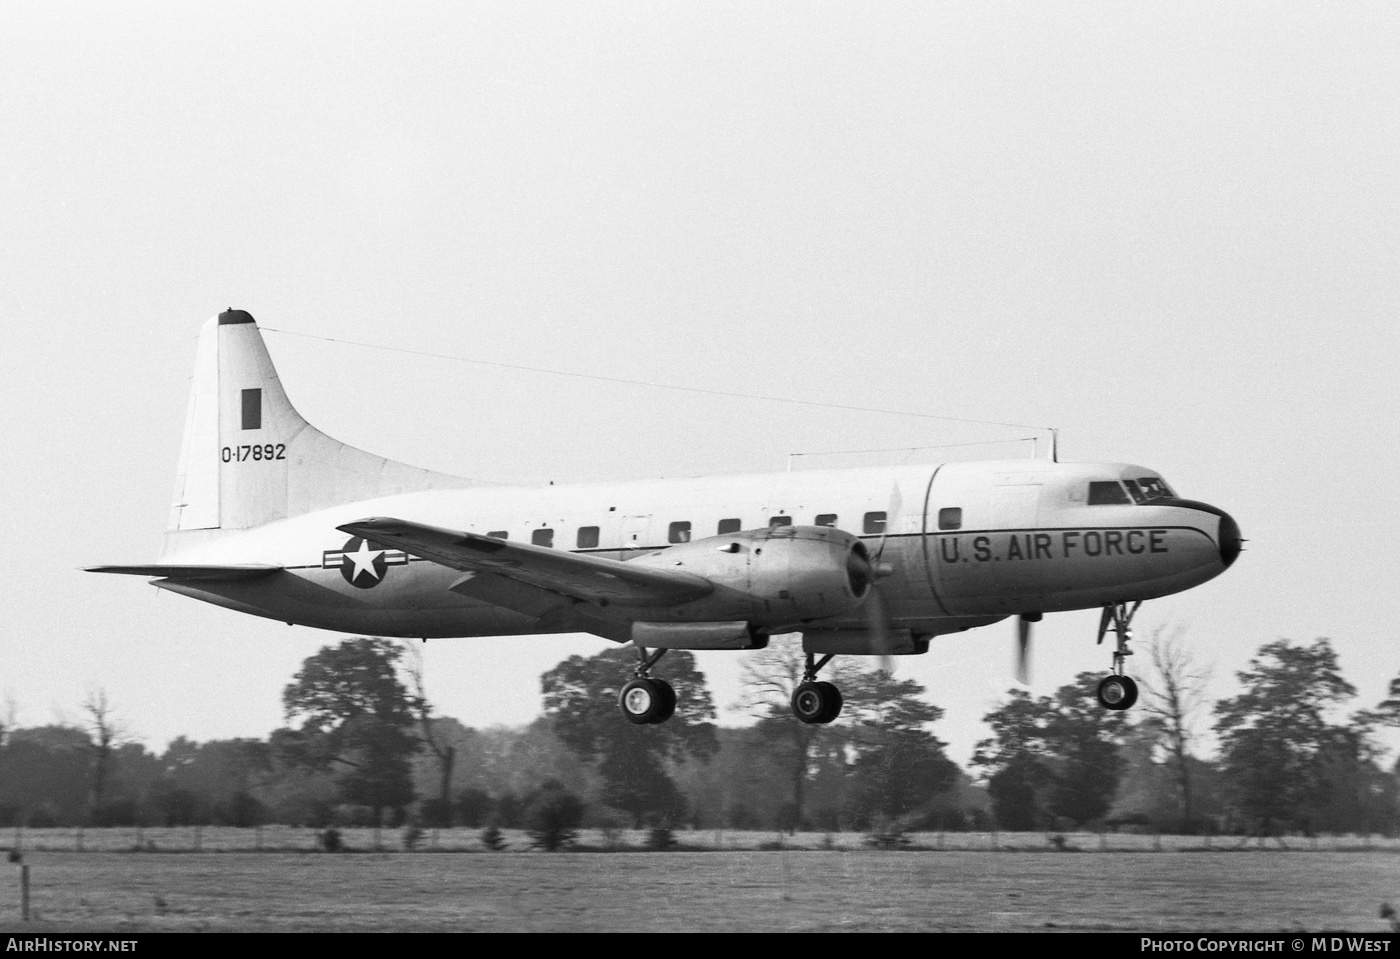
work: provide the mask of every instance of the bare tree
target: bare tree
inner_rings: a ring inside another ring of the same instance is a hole
[[[800,641],[781,641],[783,637],[774,637],[775,641],[765,649],[748,653],[742,664],[744,690],[737,704],[759,718],[766,740],[787,765],[792,793],[793,815],[789,825],[792,832],[801,827],[805,808],[806,785],[811,771],[814,748],[819,738],[829,738],[839,734],[827,726],[803,724],[790,711],[791,697],[802,681],[807,659]],[[834,663],[829,669],[827,678],[840,679],[844,672]]]
[[[99,813],[105,797],[114,750],[127,738],[127,730],[116,718],[106,690],[100,686],[87,694],[82,709],[85,716],[83,727],[89,737],[94,756],[92,781],[90,793],[89,819]]]
[[[1183,822],[1187,829],[1191,828],[1195,813],[1190,751],[1196,739],[1195,726],[1196,716],[1206,704],[1205,693],[1212,669],[1198,663],[1188,645],[1183,640],[1185,629],[1157,626],[1149,642],[1153,678],[1144,684],[1147,694],[1144,705],[1152,723],[1160,730],[1160,739],[1169,756],[1169,764],[1181,795]]]
[[[451,827],[454,820],[451,789],[456,757],[456,747],[449,743],[434,727],[431,714],[432,708],[426,696],[423,656],[419,645],[405,639],[402,644],[408,655],[405,669],[410,681],[413,712],[419,724],[421,738],[439,762],[439,794],[436,820],[442,826]]]
[[[805,655],[799,642],[786,642],[782,636],[775,636],[768,647],[747,653],[741,664],[743,691],[736,705],[759,718],[766,718],[775,712],[787,709],[792,695],[802,680],[805,668]]]

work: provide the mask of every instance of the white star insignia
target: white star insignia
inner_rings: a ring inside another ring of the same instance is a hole
[[[374,566],[374,561],[383,554],[385,550],[372,550],[367,541],[362,540],[358,550],[353,553],[347,552],[343,555],[354,563],[354,570],[350,578],[353,582],[363,572],[367,572],[377,580],[381,578]]]

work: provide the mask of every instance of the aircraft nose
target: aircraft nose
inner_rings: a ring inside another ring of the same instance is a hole
[[[1218,546],[1223,565],[1228,569],[1238,557],[1242,549],[1243,540],[1239,526],[1233,517],[1220,508],[1202,502],[1189,500],[1173,500],[1171,505],[1192,509],[1212,514],[1219,518],[1218,537]]]
[[[1243,541],[1238,523],[1228,514],[1221,510],[1220,515],[1219,538],[1219,545],[1222,561],[1226,568],[1230,567],[1239,555],[1241,551]]]

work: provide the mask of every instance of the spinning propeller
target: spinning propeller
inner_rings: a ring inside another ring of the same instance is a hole
[[[890,502],[886,514],[883,534],[871,558],[871,588],[865,604],[867,628],[872,633],[872,647],[879,652],[880,669],[888,676],[894,676],[894,659],[892,653],[891,624],[885,597],[879,581],[893,573],[893,567],[881,561],[891,529],[896,526],[897,518],[902,507],[902,498],[897,483],[892,489]]]
[[[867,628],[872,633],[872,646],[878,652],[880,669],[887,675],[892,676],[894,672],[894,659],[891,653],[890,626],[884,595],[878,582],[873,582],[865,604]],[[872,567],[876,576],[887,575],[892,571],[887,565],[877,564]]]
[[[1039,612],[1027,612],[1020,614],[1017,618],[1017,643],[1016,680],[1023,685],[1030,685],[1030,650],[1032,634],[1032,623],[1040,621],[1044,615]]]

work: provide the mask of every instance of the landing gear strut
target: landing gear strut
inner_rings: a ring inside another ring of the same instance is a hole
[[[1111,604],[1104,606],[1098,632],[1098,641],[1101,645],[1110,626],[1116,635],[1116,647],[1113,653],[1113,672],[1099,683],[1097,690],[1097,699],[1104,708],[1116,711],[1129,709],[1138,699],[1138,689],[1136,683],[1125,674],[1124,659],[1133,653],[1126,647],[1132,635],[1130,624],[1142,602],[1138,600],[1129,607],[1127,603]]]
[[[821,668],[834,657],[829,653],[816,662],[814,654],[808,653],[802,682],[794,691],[791,701],[792,710],[797,719],[806,724],[827,724],[839,717],[843,704],[843,698],[838,688],[830,682],[816,681],[815,677]]]
[[[663,680],[650,678],[650,670],[667,650],[661,649],[650,652],[642,647],[637,647],[638,661],[634,679],[625,684],[619,694],[619,705],[626,719],[635,724],[658,724],[666,721],[675,713],[676,695],[672,686]]]

